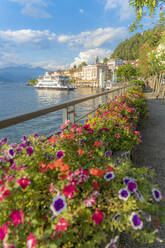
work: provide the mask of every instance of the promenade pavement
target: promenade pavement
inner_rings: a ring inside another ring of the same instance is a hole
[[[158,184],[161,192],[165,195],[165,100],[161,99],[155,99],[154,95],[150,89],[148,89],[145,94],[147,101],[149,113],[149,117],[142,125],[141,130],[142,138],[142,142],[137,148],[136,152],[133,153],[132,159],[134,164],[139,167],[151,166],[155,171],[154,183]],[[134,241],[124,239],[124,241],[120,248],[165,248],[165,223],[159,227],[159,237],[163,240],[162,244],[156,241],[153,245],[141,245],[134,243]]]

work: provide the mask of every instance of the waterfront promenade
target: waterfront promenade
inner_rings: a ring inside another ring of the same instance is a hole
[[[149,117],[143,124],[141,128],[142,139],[142,143],[138,146],[136,152],[133,153],[133,162],[136,166],[141,167],[148,166],[154,169],[155,171],[154,183],[158,184],[161,191],[165,196],[165,100],[161,99],[156,99],[151,89],[147,89],[145,94],[147,101],[149,113]],[[123,244],[120,248],[159,248],[165,248],[165,223],[164,225],[160,225],[159,230],[159,235],[163,241],[162,243],[157,242],[153,245],[149,246],[144,244],[140,245],[128,240],[123,239]]]

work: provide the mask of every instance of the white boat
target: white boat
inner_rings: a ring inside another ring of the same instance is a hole
[[[39,77],[38,80],[38,82],[34,87],[38,89],[48,89],[65,90],[71,90],[75,89],[75,88],[71,86],[69,78],[69,76],[58,74],[53,75],[46,73],[45,74],[43,77]]]

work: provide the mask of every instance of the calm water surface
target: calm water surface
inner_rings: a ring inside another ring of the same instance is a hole
[[[54,106],[73,100],[99,93],[98,89],[82,88],[76,89],[73,91],[67,91],[45,90],[38,90],[33,87],[24,85],[23,83],[6,83],[0,82],[0,120],[2,120],[13,117],[23,114],[32,112],[43,109],[49,107]],[[33,134],[36,132],[41,135],[48,135],[58,130],[58,129],[62,123],[62,111],[57,111],[59,112],[49,114],[14,126],[0,130],[0,139],[6,136],[9,140],[9,142],[19,142],[23,135]],[[88,101],[90,102],[78,105],[76,112],[78,116],[84,114],[92,109],[93,103],[92,101]]]

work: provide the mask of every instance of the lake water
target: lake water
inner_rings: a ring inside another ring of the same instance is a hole
[[[23,83],[6,83],[0,82],[0,120],[2,120],[17,116],[23,114],[32,112],[54,106],[70,101],[99,93],[99,89],[83,88],[79,88],[72,91],[41,90],[38,90],[31,86],[27,86]],[[41,135],[48,135],[58,130],[62,122],[62,111],[57,111],[59,112],[49,114],[20,124],[3,129],[0,129],[0,139],[6,136],[9,140],[9,142],[19,142],[21,138],[25,135],[33,134],[36,132]],[[90,101],[79,105],[76,110],[77,115],[79,116],[91,110],[94,102]]]

